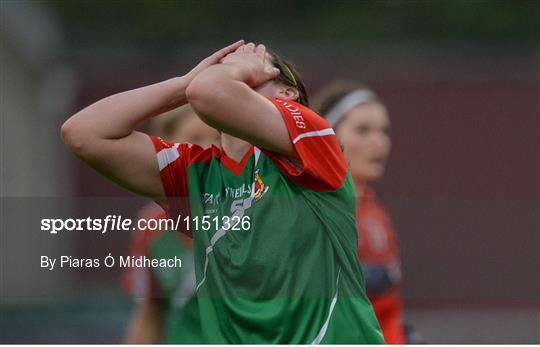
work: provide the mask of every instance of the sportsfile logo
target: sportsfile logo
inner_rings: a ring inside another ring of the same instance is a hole
[[[297,127],[301,129],[305,129],[306,127],[305,121],[301,113],[300,109],[293,105],[284,101],[278,99],[277,101],[281,103],[287,109],[294,120]]]

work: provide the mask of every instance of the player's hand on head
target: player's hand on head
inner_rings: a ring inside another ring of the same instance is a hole
[[[221,63],[228,64],[239,64],[249,72],[249,77],[246,82],[251,87],[257,87],[269,80],[275,79],[279,74],[279,69],[275,68],[268,58],[268,54],[266,52],[266,47],[262,44],[256,45],[250,42],[237,48],[234,52],[230,53],[221,59]]]
[[[211,55],[204,59],[196,66],[189,72],[184,76],[189,82],[194,79],[197,74],[209,67],[216,64],[220,63],[222,59],[231,53],[236,51],[240,47],[244,46],[244,40],[240,40],[215,52]]]

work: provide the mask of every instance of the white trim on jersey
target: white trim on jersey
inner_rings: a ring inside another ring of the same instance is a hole
[[[260,148],[254,147],[254,154],[255,162],[255,166],[257,165],[261,152]]]
[[[210,253],[212,253],[214,249],[214,245],[225,235],[230,228],[230,224],[226,229],[224,224],[211,238],[210,241],[210,245],[206,248],[205,261],[203,271],[203,277],[196,287],[197,292],[206,279],[207,270],[209,263],[209,257]],[[252,195],[245,199],[241,200],[242,204],[244,207],[235,211],[232,216],[237,216],[241,219],[244,215],[245,209],[251,207],[251,202],[253,198],[254,188],[252,188]]]
[[[160,171],[171,163],[173,162],[180,157],[180,155],[178,151],[179,143],[175,143],[173,147],[169,148],[165,148],[160,151],[157,153],[157,157],[159,168]]]
[[[336,282],[336,291],[331,303],[329,310],[328,316],[325,322],[321,328],[317,336],[311,344],[320,344],[324,337],[327,331],[329,323],[330,320],[338,297],[338,286],[339,282],[340,272],[341,269],[338,269],[338,272]]]
[[[314,131],[303,133],[299,135],[293,140],[293,144],[295,144],[300,140],[303,138],[310,137],[320,137],[330,135],[335,135],[334,129],[330,128],[326,128],[326,129]]]

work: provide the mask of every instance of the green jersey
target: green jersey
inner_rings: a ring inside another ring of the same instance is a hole
[[[251,147],[240,162],[236,162],[215,146],[205,150],[196,145],[168,143],[159,138],[151,137],[155,147],[162,180],[168,201],[164,206],[171,218],[181,222],[193,238],[194,246],[197,302],[205,343],[380,343],[384,341],[370,303],[365,294],[362,272],[356,253],[355,193],[345,159],[332,129],[325,120],[306,107],[294,102],[277,99],[272,101],[282,115],[300,160],[292,160],[273,152]]]

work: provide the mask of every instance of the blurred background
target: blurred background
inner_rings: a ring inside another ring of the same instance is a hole
[[[76,160],[63,146],[58,132],[63,121],[77,110],[107,95],[181,75],[214,50],[240,39],[263,43],[293,62],[303,75],[310,94],[334,78],[356,79],[372,86],[387,104],[392,122],[393,149],[385,177],[375,188],[392,217],[401,243],[406,318],[432,343],[539,343],[540,268],[539,167],[539,67],[540,1],[381,1],[30,1],[0,0],[1,152],[1,269],[0,342],[83,343],[120,342],[132,302],[120,290],[118,270],[49,271],[38,268],[40,254],[68,254],[78,257],[126,252],[129,233],[50,235],[39,230],[39,219],[109,214],[111,210],[130,217],[146,202],[113,185]]]

